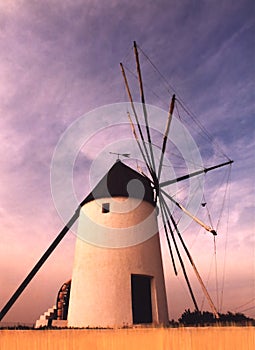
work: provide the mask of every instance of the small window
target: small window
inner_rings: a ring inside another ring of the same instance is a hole
[[[102,213],[109,213],[110,209],[110,203],[103,203],[102,206]]]

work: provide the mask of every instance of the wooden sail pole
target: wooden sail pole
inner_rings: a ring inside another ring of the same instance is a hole
[[[159,184],[160,188],[167,186],[171,184],[185,180],[191,177],[193,177],[207,172],[224,166],[232,164],[235,161],[231,160],[230,161],[223,163],[207,168],[205,168],[201,170],[196,171],[192,173],[184,175],[185,176],[178,177],[178,178],[166,181]]]
[[[147,162],[147,161],[146,157],[144,153],[141,145],[136,132],[135,127],[133,123],[132,119],[129,112],[128,113],[128,118],[130,123],[131,129],[138,146],[141,153],[144,161],[146,165],[146,167],[150,170],[151,168]],[[150,172],[151,174],[152,176],[152,172]]]
[[[134,40],[134,51],[135,55],[137,72],[138,76],[140,91],[141,101],[142,103],[144,116],[146,129],[147,134],[147,138],[149,145],[150,153],[152,164],[153,172],[156,173],[156,170],[154,157],[152,147],[150,132],[148,122],[148,115],[146,106],[142,79],[141,71],[137,46],[136,42]]]
[[[0,322],[2,319],[13,305],[31,281],[42,266],[55,249],[77,219],[79,216],[80,206],[66,225],[61,231],[56,238],[49,247],[37,263],[18,288],[11,297],[3,308],[0,313]]]
[[[158,181],[160,181],[161,174],[163,163],[164,156],[167,142],[170,126],[172,118],[173,111],[174,109],[175,99],[175,95],[173,95],[170,106],[168,116],[166,127],[163,139],[162,149],[161,152],[161,156],[159,165],[158,176]]]
[[[183,260],[179,251],[179,250],[178,246],[174,237],[174,233],[170,223],[168,219],[167,218],[167,222],[170,232],[171,232],[171,236],[173,239],[174,244],[178,258],[180,262],[184,277],[188,287],[190,295],[194,304],[196,310],[199,311],[199,310],[194,294],[188,277]],[[164,201],[162,196],[160,196],[160,198],[162,209],[162,217],[164,214],[166,218],[167,216],[166,208],[167,208],[165,201],[164,203]]]
[[[143,157],[147,167],[150,173],[152,174],[152,166],[147,148],[142,131],[138,118],[134,104],[131,92],[129,86],[125,71],[125,70],[122,63],[120,63],[121,71],[123,76],[126,89],[131,105],[134,115],[137,125],[138,129],[142,142],[145,151],[146,157],[144,155]],[[134,125],[131,125],[132,131],[135,130],[134,127]],[[142,156],[144,153],[145,152],[142,152]]]
[[[172,222],[179,238],[187,255],[190,262],[192,266],[198,280],[210,306],[213,313],[216,318],[219,319],[219,315],[215,306],[206,288],[200,275],[188,249],[181,235],[177,225],[163,197],[163,202],[165,203],[165,207]]]
[[[212,233],[213,235],[217,235],[216,231],[212,228],[203,222],[198,218],[191,213],[182,205],[172,198],[168,193],[161,189],[161,192],[169,199],[179,208],[186,214],[190,217],[207,231]]]
[[[164,211],[162,207],[162,203],[160,199],[160,208],[161,208],[163,224],[166,238],[167,238],[167,240],[169,251],[171,258],[175,275],[177,276],[178,275],[175,262],[173,253],[169,237],[166,223],[167,217],[166,219]],[[170,232],[174,243],[175,245],[175,238],[171,231]]]

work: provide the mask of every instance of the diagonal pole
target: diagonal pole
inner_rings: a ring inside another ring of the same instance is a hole
[[[166,127],[163,139],[161,155],[159,164],[158,177],[158,181],[160,181],[161,174],[163,163],[164,156],[167,142],[169,132],[170,128],[171,121],[174,108],[175,99],[175,95],[173,95],[170,106],[168,116]]]
[[[207,290],[199,273],[195,264],[187,247],[184,241],[176,223],[168,207],[167,206],[165,201],[163,197],[163,199],[168,215],[169,215],[175,230],[176,231],[179,238],[185,251],[190,262],[193,268],[197,278],[206,297],[209,304],[214,315],[218,320],[219,316],[219,315],[215,306]]]
[[[2,319],[13,305],[15,302],[19,297],[27,286],[31,281],[42,266],[60,242],[64,237],[79,216],[80,206],[75,212],[73,216],[72,217],[53,242],[34,267],[11,297],[3,308],[0,313],[0,322]]]
[[[212,233],[214,236],[218,234],[217,233],[214,229],[207,225],[198,218],[191,213],[183,206],[175,200],[165,191],[161,189],[161,192],[168,198],[180,209],[186,214],[190,217],[207,231]]]
[[[122,63],[120,63],[120,65],[122,73],[124,80],[125,85],[127,92],[131,105],[138,129],[142,142],[146,156],[145,158],[146,158],[145,162],[150,173],[152,174],[152,166],[146,144],[144,138],[143,134],[138,118],[134,104],[133,99],[129,86],[125,71],[125,70]]]
[[[150,165],[147,162],[147,161],[146,157],[144,153],[141,145],[136,132],[132,119],[129,112],[128,113],[128,118],[130,123],[131,129],[138,146],[141,153],[144,161],[148,170],[149,170],[151,175],[152,177],[152,173]]]
[[[164,209],[162,203],[161,199],[159,197],[159,202],[162,215],[163,224],[165,233],[165,235],[167,239],[168,246],[171,258],[174,271],[175,275],[177,276],[178,274],[175,262],[171,245],[168,233],[166,222],[166,218]],[[172,237],[173,241],[175,241],[175,237],[173,235]]]
[[[191,177],[193,177],[207,172],[224,166],[232,164],[235,161],[231,160],[230,161],[217,165],[207,168],[205,168],[201,170],[196,171],[192,173],[184,175],[185,176],[178,177],[178,178],[166,181],[159,184],[160,188],[167,186],[171,184],[185,180]]]
[[[198,305],[195,298],[190,282],[187,274],[183,260],[179,251],[179,249],[175,239],[173,239],[173,240],[178,257],[180,262],[184,277],[188,287],[191,298],[194,304],[196,310],[199,311]],[[162,196],[160,196],[162,200],[162,206],[164,215],[167,217],[166,203],[164,201]],[[171,233],[172,238],[174,237],[174,233],[170,223],[168,219],[167,218],[167,222],[169,229]]]
[[[136,42],[134,40],[134,50],[136,61],[137,72],[139,81],[140,93],[144,116],[146,128],[147,136],[147,138],[149,145],[151,159],[153,172],[156,173],[156,170],[154,157],[152,147],[150,132],[148,122],[148,115],[146,106],[142,79],[141,71],[138,53],[137,46]]]

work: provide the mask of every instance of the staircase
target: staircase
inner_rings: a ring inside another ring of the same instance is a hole
[[[40,316],[40,318],[36,321],[35,328],[46,327],[51,325],[52,321],[53,320],[57,318],[56,315],[57,309],[55,305],[51,308],[50,308]]]

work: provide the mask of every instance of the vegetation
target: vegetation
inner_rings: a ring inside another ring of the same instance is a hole
[[[233,313],[229,312],[225,314],[219,313],[219,320],[212,313],[207,311],[203,312],[197,311],[193,311],[191,312],[188,308],[182,315],[178,320],[180,325],[189,326],[197,326],[220,325],[224,326],[225,325],[241,325],[239,326],[251,325],[255,326],[255,320],[251,318],[247,317],[241,313]]]
[[[206,311],[202,312],[198,311],[190,311],[190,309],[186,309],[177,322],[174,320],[169,321],[169,327],[176,328],[182,326],[214,326],[212,325],[221,326],[255,326],[255,319],[248,317],[241,313],[236,313],[228,312],[225,314],[219,313],[219,319],[216,319],[213,313]],[[35,327],[21,324],[11,325],[13,326],[8,325],[2,326],[0,324],[0,329],[19,330],[31,330]],[[35,330],[45,330],[49,329],[53,330],[62,329],[71,329],[67,327],[60,328],[51,326],[43,326]],[[94,327],[85,327],[77,329],[88,329],[90,330],[95,329],[110,329],[112,328]],[[121,328],[132,328],[131,326],[125,325]]]
[[[17,324],[15,325],[10,325],[12,326],[8,325],[0,325],[0,330],[6,330],[4,329],[9,330],[30,330],[35,328],[32,326],[30,326],[22,324]]]

